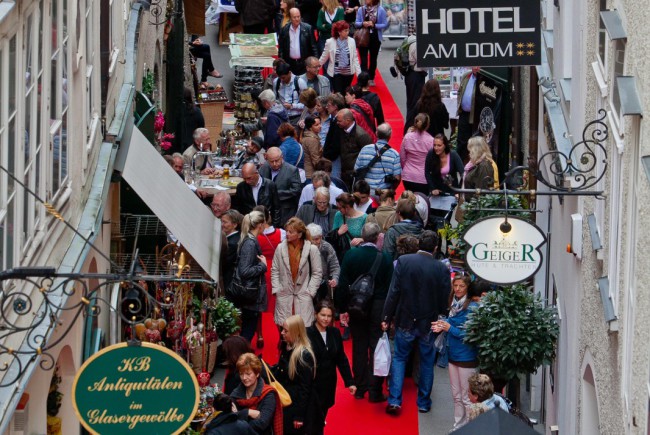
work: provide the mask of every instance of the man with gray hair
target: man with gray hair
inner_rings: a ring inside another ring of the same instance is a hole
[[[308,87],[314,89],[319,96],[325,97],[331,94],[331,87],[330,80],[326,77],[319,74],[320,67],[320,63],[318,58],[311,56],[305,60],[306,71],[305,74],[299,76],[298,78],[304,80],[307,86]]]
[[[302,190],[298,205],[301,206],[307,202],[312,202],[314,195],[316,189],[322,186],[329,189],[329,199],[331,205],[336,206],[336,199],[340,194],[345,192],[331,182],[331,177],[324,171],[316,171],[312,173],[311,184],[307,184]]]
[[[306,226],[311,238],[311,243],[318,247],[321,256],[322,266],[322,282],[316,297],[316,301],[326,298],[333,299],[333,291],[336,287],[339,279],[340,271],[340,266],[334,248],[328,242],[323,239],[323,232],[321,227],[314,222]]]
[[[379,251],[376,245],[381,229],[376,223],[366,223],[362,229],[362,235],[363,243],[346,253],[342,262],[340,280],[336,290],[336,301],[340,312],[345,313],[350,297],[349,287],[362,275],[368,274],[376,260],[380,262],[374,280],[374,291],[366,317],[350,317],[350,329],[352,336],[353,352],[352,361],[354,377],[357,386],[356,399],[363,399],[366,392],[369,392],[369,401],[376,403],[385,401],[388,397],[383,394],[384,377],[374,376],[374,351],[381,334],[381,317],[384,303],[387,295],[393,272],[392,258],[388,255]]]
[[[263,133],[264,137],[264,149],[281,145],[281,140],[277,132],[279,126],[283,123],[289,121],[288,112],[280,102],[276,101],[275,93],[272,90],[268,89],[263,91],[262,91],[258,97],[263,108],[267,111],[266,118],[262,118],[262,122],[264,123]]]
[[[377,143],[364,146],[361,150],[357,158],[354,168],[355,180],[365,180],[370,185],[372,192],[376,189],[382,189],[395,188],[399,183],[401,179],[401,169],[400,156],[398,152],[390,147],[389,141],[393,131],[389,123],[383,123],[378,126],[377,131]]]
[[[333,227],[334,219],[336,211],[330,202],[330,190],[323,186],[316,188],[316,190],[313,201],[304,204],[300,207],[296,216],[302,220],[305,224],[317,224],[324,234],[327,234]]]
[[[352,190],[354,167],[356,161],[359,153],[364,146],[373,142],[369,134],[355,122],[353,112],[346,108],[338,111],[336,115],[336,120],[337,124],[340,129],[340,149],[341,171],[341,178],[346,184],[349,190]]]
[[[185,162],[191,166],[194,159],[194,169],[201,172],[203,174],[210,174],[214,172],[214,170],[211,166],[208,158],[204,155],[198,156],[195,160],[194,156],[197,152],[204,151],[211,152],[211,141],[209,135],[209,130],[205,128],[197,128],[193,134],[193,144],[184,151],[182,156]]]

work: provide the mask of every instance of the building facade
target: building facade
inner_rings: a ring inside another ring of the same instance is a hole
[[[111,220],[119,219],[119,188],[111,180],[116,153],[128,125],[133,123],[133,100],[147,71],[155,71],[156,89],[163,89],[163,65],[164,29],[162,23],[155,25],[156,17],[140,3],[129,0],[2,0],[0,6],[0,165],[0,271],[21,267],[51,267],[63,273],[104,273],[110,271]],[[0,337],[0,365],[7,364],[8,370],[0,372],[0,434],[47,433],[46,403],[55,365],[61,380],[59,387],[63,400],[59,415],[63,434],[79,434],[80,426],[71,404],[71,389],[74,376],[89,351],[89,333],[109,330],[107,306],[104,314],[92,325],[82,318],[75,319],[72,311],[57,309],[31,333],[43,334],[48,343],[59,343],[28,367],[21,378],[13,379],[20,361],[25,364],[28,358],[11,352],[34,347],[34,338],[25,332],[3,333]],[[30,312],[22,316],[9,304],[3,306],[3,323],[19,328],[28,326],[45,309],[38,288],[15,281],[4,280],[2,291],[25,291],[21,301],[31,301]],[[51,299],[66,309],[78,305],[82,299],[79,291],[69,295],[52,293]],[[163,0],[158,6],[164,18],[166,4]],[[85,282],[91,288],[98,284],[94,279]],[[102,290],[102,296],[110,299],[109,290]],[[98,342],[105,340],[101,334],[95,334]]]
[[[531,118],[526,128],[530,144],[536,145],[538,156],[558,150],[568,156],[573,148],[572,163],[594,178],[594,185],[589,190],[603,192],[602,196],[551,196],[538,198],[538,225],[550,232],[546,255],[547,273],[539,273],[535,285],[558,308],[561,329],[556,362],[536,378],[540,389],[538,407],[542,408],[547,434],[650,434],[648,411],[650,384],[650,295],[647,290],[650,267],[645,251],[650,234],[650,184],[644,163],[650,151],[650,133],[642,112],[650,108],[650,77],[646,31],[650,21],[650,13],[644,1],[593,0],[576,2],[541,0],[544,64],[532,70],[528,80],[538,85],[529,97]],[[552,180],[552,165],[546,164],[539,169]],[[578,185],[582,179],[574,173],[566,182]],[[603,122],[593,124],[582,137],[585,126],[596,120]],[[539,191],[549,189],[538,182]]]

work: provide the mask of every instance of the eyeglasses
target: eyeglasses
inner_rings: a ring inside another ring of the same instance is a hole
[[[329,204],[329,201],[316,201],[316,204],[319,205],[325,205]]]

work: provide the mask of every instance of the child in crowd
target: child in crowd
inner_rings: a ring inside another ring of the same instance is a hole
[[[472,403],[469,413],[469,420],[472,420],[481,414],[493,408],[498,407],[505,412],[508,412],[508,406],[505,400],[499,395],[494,393],[494,386],[489,376],[484,374],[475,373],[469,377],[468,381],[469,387],[468,397]]]

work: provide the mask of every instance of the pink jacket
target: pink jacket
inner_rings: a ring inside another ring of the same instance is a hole
[[[400,151],[400,155],[402,170],[402,180],[423,184],[427,183],[425,175],[425,162],[427,153],[433,149],[434,138],[427,132],[419,133],[415,131],[406,134],[403,139]]]

